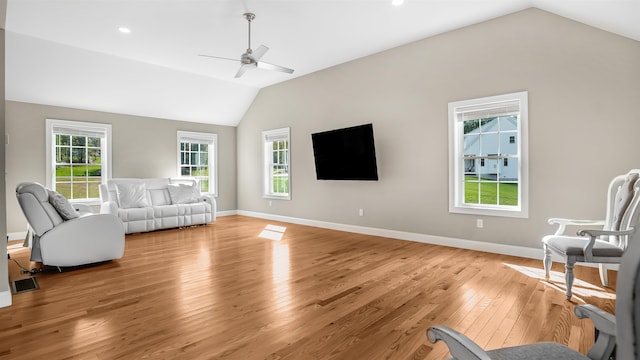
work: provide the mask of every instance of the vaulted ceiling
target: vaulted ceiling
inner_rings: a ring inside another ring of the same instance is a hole
[[[6,99],[11,100],[92,110],[236,126],[261,88],[417,40],[531,7],[536,7],[611,32],[640,41],[640,0],[405,0],[403,5],[395,6],[387,0],[82,0],[9,0],[6,25]],[[252,23],[251,47],[255,50],[261,43],[271,48],[261,60],[295,69],[293,75],[259,69],[250,70],[240,78],[234,78],[240,62],[197,56],[203,54],[238,59],[248,46],[247,22],[242,15],[246,12],[255,12],[256,18]],[[118,31],[121,26],[130,29],[129,34]]]

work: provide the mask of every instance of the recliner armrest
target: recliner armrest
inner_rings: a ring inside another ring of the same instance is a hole
[[[212,221],[216,221],[216,214],[217,206],[215,197],[212,195],[206,194],[202,194],[200,198],[198,199],[199,201],[208,203],[211,205],[212,213]]]
[[[117,216],[118,216],[118,206],[116,202],[114,201],[108,201],[101,204],[100,211],[101,214],[111,214]]]

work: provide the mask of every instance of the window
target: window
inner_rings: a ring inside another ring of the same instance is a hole
[[[290,169],[290,128],[283,128],[274,130],[266,131],[262,133],[263,142],[264,170],[263,182],[264,196],[266,198],[285,199],[290,200],[291,196]]]
[[[527,92],[517,93],[449,103],[450,171],[450,212],[484,215],[523,217],[528,217],[527,123]]]
[[[99,200],[99,185],[106,182],[111,176],[111,125],[106,124],[47,119],[46,124],[46,160],[47,186],[73,201],[93,202]]]
[[[217,149],[217,134],[195,132],[177,131],[178,141],[178,177],[194,177],[198,182],[201,192],[213,194],[217,196],[217,163],[216,159]]]

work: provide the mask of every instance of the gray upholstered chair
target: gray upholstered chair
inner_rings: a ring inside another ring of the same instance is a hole
[[[476,344],[464,335],[445,326],[435,326],[427,329],[427,336],[431,342],[442,340],[446,343],[454,359],[467,360],[502,360],[535,359],[542,360],[557,359],[608,360],[615,349],[617,359],[623,360],[640,358],[640,288],[640,231],[636,231],[630,240],[629,245],[622,258],[617,280],[616,299],[616,317],[591,305],[575,306],[575,312],[579,318],[589,317],[593,322],[599,334],[594,344],[586,356],[559,343],[547,342],[484,351]]]
[[[628,233],[611,233],[611,231],[625,231],[631,229],[638,221],[638,205],[640,201],[640,169],[634,169],[625,174],[615,177],[611,182],[608,189],[606,219],[599,221],[553,218],[548,220],[550,224],[557,224],[558,228],[555,234],[543,237],[544,261],[545,276],[549,280],[552,261],[552,253],[560,256],[565,260],[565,272],[566,294],[567,299],[571,299],[574,276],[574,265],[578,262],[599,264],[601,281],[603,286],[608,286],[607,269],[606,264],[619,264],[623,253],[627,246]],[[577,232],[578,236],[565,234],[568,226],[592,227],[592,229],[583,229]],[[601,229],[593,229],[596,225]]]
[[[40,184],[33,182],[25,182],[18,185],[16,189],[17,199],[33,234],[31,254],[31,261],[58,267],[75,266],[96,263],[121,258],[124,252],[125,236],[122,222],[115,215],[105,214],[77,213],[65,198],[59,194],[50,191]]]

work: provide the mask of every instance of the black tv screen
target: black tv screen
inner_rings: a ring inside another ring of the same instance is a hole
[[[378,180],[373,130],[372,123],[358,126],[334,130],[312,134],[312,140],[317,180]]]

